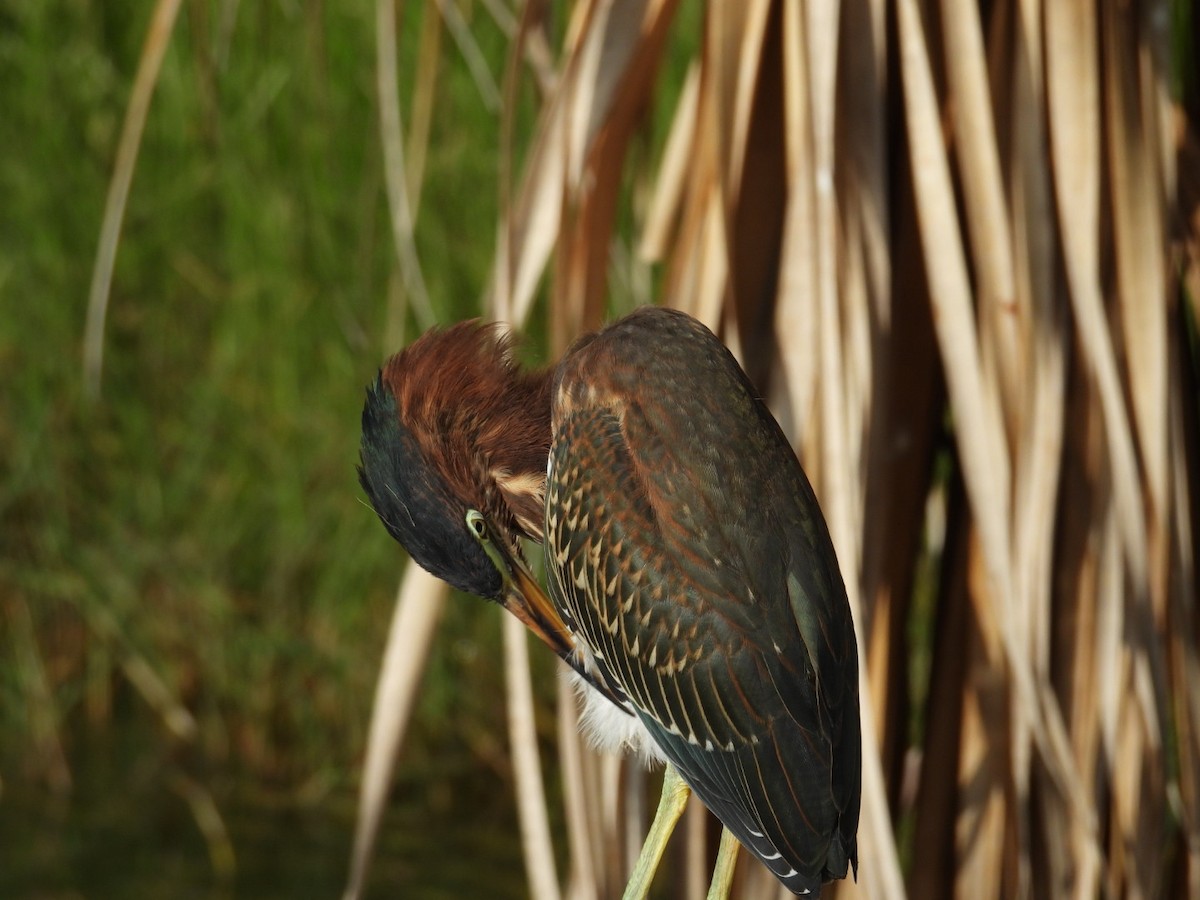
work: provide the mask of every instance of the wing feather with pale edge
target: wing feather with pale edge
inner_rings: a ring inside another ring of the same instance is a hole
[[[587,643],[697,795],[789,888],[817,891],[822,880],[843,876],[854,858],[859,796],[857,665],[852,623],[829,537],[812,491],[782,433],[723,346],[687,325],[684,334],[663,335],[641,348],[638,335],[601,333],[560,374],[548,489],[546,538],[552,592],[578,637]],[[677,381],[699,354],[715,355],[703,391]],[[624,382],[614,356],[636,372],[636,381]],[[586,391],[573,373],[589,372]]]

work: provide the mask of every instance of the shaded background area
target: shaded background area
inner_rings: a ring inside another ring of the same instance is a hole
[[[830,520],[861,630],[875,743],[865,795],[862,880],[836,896],[1165,896],[1200,887],[1200,623],[1196,607],[1200,149],[1196,3],[873,0],[794,4],[432,2],[358,5],[308,1],[0,2],[0,779],[0,897],[337,896],[345,880],[371,703],[403,558],[361,499],[354,471],[363,387],[384,357],[431,324],[496,312],[528,322],[523,357],[551,360],[573,335],[641,302],[666,301],[703,318],[740,354],[799,450]],[[461,597],[443,607],[379,841],[368,895],[525,897],[497,611]],[[82,364],[95,260],[136,74],[156,47],[162,51],[116,250],[97,375]],[[533,652],[534,745],[542,752],[553,861],[573,897],[595,896],[567,847],[560,752],[572,745],[552,660]],[[583,780],[616,808],[647,785],[583,754]],[[638,817],[612,815],[593,844],[612,884]],[[395,38],[397,102],[380,97],[380,65]],[[776,883],[741,865],[741,897],[771,897]],[[387,147],[385,110],[399,113],[402,147]],[[417,226],[397,224],[397,177]],[[152,21],[178,6],[172,29],[155,32]]]

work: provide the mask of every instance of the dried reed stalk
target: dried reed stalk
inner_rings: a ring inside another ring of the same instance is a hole
[[[89,292],[88,307],[83,344],[83,371],[85,392],[93,401],[99,395],[103,361],[104,338],[115,260],[126,206],[150,104],[179,10],[181,0],[158,0],[146,36],[122,129],[113,176],[110,183]]]

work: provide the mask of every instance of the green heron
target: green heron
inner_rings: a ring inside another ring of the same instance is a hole
[[[832,543],[815,495],[781,429],[732,355],[705,326],[682,312],[647,306],[576,342],[554,369],[525,373],[512,361],[507,340],[492,327],[469,322],[427,334],[389,361],[369,389],[363,415],[360,480],[382,522],[417,563],[461,590],[497,601],[523,621],[586,682],[582,722],[598,744],[668,762],[660,817],[668,820],[657,847],[643,852],[645,887],[683,803],[666,801],[680,777],[734,836],[796,894],[812,892],[856,866],[861,757],[857,655],[852,619]],[[544,540],[549,597],[542,592],[522,556],[520,537]],[[736,845],[725,838],[718,866],[727,885]]]

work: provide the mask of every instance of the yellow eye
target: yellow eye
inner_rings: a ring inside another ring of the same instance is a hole
[[[489,537],[486,521],[483,515],[478,510],[470,509],[466,515],[466,522],[467,526],[478,540],[482,542],[487,541]]]

